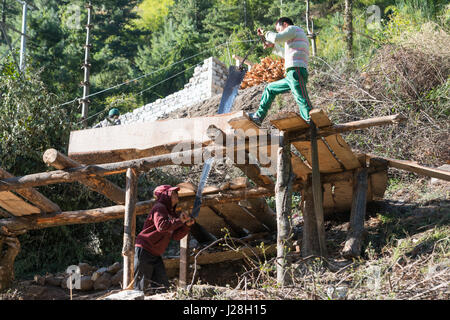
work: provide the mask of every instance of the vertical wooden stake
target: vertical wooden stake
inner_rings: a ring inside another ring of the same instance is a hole
[[[327,252],[325,238],[324,218],[323,207],[323,200],[322,187],[320,179],[319,162],[318,152],[317,135],[317,130],[315,125],[311,119],[310,127],[311,135],[311,147],[312,169],[312,191],[314,200],[315,216],[317,227],[317,231],[321,256],[326,256]]]
[[[285,271],[287,249],[289,248],[288,242],[290,235],[290,217],[292,201],[292,183],[294,176],[291,165],[291,156],[290,145],[286,132],[280,131],[280,142],[278,150],[277,169],[277,179],[275,187],[276,210],[277,220],[277,284],[284,285],[286,281],[285,276],[286,272]]]
[[[136,214],[135,207],[137,196],[137,174],[135,169],[128,168],[126,174],[126,191],[125,202],[124,225],[124,233],[122,254],[123,256],[123,288],[126,288],[131,282],[134,276],[134,246],[135,242],[136,220]]]
[[[307,183],[302,191],[302,202],[303,228],[303,235],[301,251],[302,256],[305,257],[312,255],[320,255],[319,237],[318,237],[316,220],[314,206],[314,201],[311,182],[311,177],[308,177]]]
[[[366,201],[368,186],[368,168],[360,168],[355,171],[354,178],[353,196],[349,228],[345,245],[342,253],[345,258],[355,258],[360,256],[362,243],[364,232],[364,220],[366,212]]]
[[[180,240],[180,258],[179,279],[179,287],[184,288],[186,288],[187,284],[188,271],[189,265],[190,250],[189,245],[190,234],[188,233],[184,238]]]

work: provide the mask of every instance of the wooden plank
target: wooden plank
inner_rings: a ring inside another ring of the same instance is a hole
[[[300,115],[294,112],[281,112],[276,115],[272,116],[270,122],[278,129],[282,131],[290,131],[304,129],[308,128],[310,126],[303,119]]]
[[[226,222],[221,218],[214,213],[209,207],[201,207],[200,212],[196,220],[199,224],[203,226],[208,232],[219,238],[223,236],[225,234],[224,233],[221,229],[227,226]],[[233,236],[235,236],[234,233]]]
[[[202,193],[204,195],[209,194],[216,193],[220,191],[220,188],[219,187],[210,185],[211,186],[205,186]]]
[[[245,132],[246,137],[247,136],[251,136],[256,135],[263,131],[260,127],[259,127],[252,121],[250,119],[247,113],[243,113],[240,117],[236,117],[232,119],[229,120],[229,124],[235,131],[241,132]]]
[[[196,187],[191,183],[188,182],[178,183],[177,187],[181,188],[180,189],[178,192],[178,195],[180,198],[190,196],[195,196],[196,192]]]
[[[5,192],[0,192],[0,205],[2,208],[16,216],[19,216],[42,213],[40,209],[26,202],[11,192],[7,191],[3,191]]]
[[[357,158],[353,153],[351,149],[348,145],[340,135],[332,135],[324,138],[327,143],[334,153],[339,161],[343,164],[346,170],[350,170],[355,169],[361,167],[360,163]]]
[[[316,109],[311,110],[310,113],[311,120],[313,121],[317,128],[319,128],[328,126],[332,125],[332,123],[328,117],[324,110],[316,108]]]
[[[350,209],[353,197],[353,181],[351,180],[349,181],[339,181],[334,183],[334,190],[333,197],[336,210],[337,211],[342,211]]]
[[[235,203],[228,204],[222,204],[213,207],[217,210],[228,220],[242,228],[245,228],[248,232],[246,233],[255,233],[260,232],[267,231],[261,223],[261,222],[257,220],[254,216],[249,215],[242,207]]]
[[[311,168],[307,166],[301,158],[293,153],[291,153],[291,160],[292,168],[294,173],[298,180],[299,179],[306,180],[307,176],[311,173]]]
[[[324,138],[326,142],[331,149],[334,153],[339,161],[343,164],[346,170],[350,170],[361,167],[358,160],[351,150],[349,146],[339,134],[334,134],[336,135],[331,135]],[[313,109],[310,113],[311,118],[318,128],[330,126],[332,125],[332,123],[326,114],[322,109]]]
[[[44,212],[52,213],[55,212],[61,212],[60,207],[49,199],[36,190],[32,188],[27,188],[25,189],[21,189],[14,191],[18,194],[40,209]],[[8,172],[1,168],[0,169],[0,179],[9,178],[13,178],[14,176]]]
[[[450,181],[450,172],[443,170],[435,168],[428,167],[420,165],[413,161],[401,160],[394,159],[383,157],[378,156],[371,154],[367,154],[368,157],[373,158],[378,158],[387,161],[388,166],[404,170],[415,173],[421,175],[427,176],[447,181]]]
[[[203,117],[173,119],[143,123],[135,123],[128,125],[113,126],[107,127],[74,131],[70,132],[70,137],[68,154],[70,158],[85,164],[94,164],[114,162],[140,158],[172,152],[173,148],[177,146],[180,147],[181,143],[190,148],[192,143],[199,144],[209,144],[211,141],[207,134],[207,129],[210,125],[214,125],[226,133],[231,133],[231,128],[228,121],[234,118],[243,116],[244,111],[240,111],[226,114]]]
[[[238,189],[245,188],[250,185],[247,177],[236,177],[238,178],[234,178],[230,183],[230,189],[234,190]]]
[[[343,170],[340,164],[334,157],[322,140],[317,140],[317,144],[319,156],[319,164],[320,172],[323,173],[341,172]],[[294,142],[292,143],[296,148],[305,158],[311,166],[312,165],[311,150],[311,141],[300,141],[298,142]]]
[[[239,202],[239,206],[244,207],[260,222],[271,231],[276,231],[277,229],[276,213],[270,208],[266,201],[264,197],[260,198],[246,199]]]

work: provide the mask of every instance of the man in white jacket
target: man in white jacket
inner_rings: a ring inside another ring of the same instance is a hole
[[[263,48],[272,47],[274,53],[284,58],[286,74],[285,78],[268,84],[265,89],[261,99],[259,108],[255,113],[251,113],[250,117],[256,124],[260,125],[265,117],[276,95],[289,91],[293,93],[295,100],[299,107],[299,112],[302,118],[309,124],[310,119],[309,112],[312,108],[307,92],[306,85],[308,78],[308,72],[307,72],[309,53],[309,45],[307,37],[302,28],[294,25],[291,19],[283,17],[276,21],[275,26],[276,32],[265,32],[260,27],[257,31],[259,36],[264,36],[266,40]]]

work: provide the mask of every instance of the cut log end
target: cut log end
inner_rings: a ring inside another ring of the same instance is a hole
[[[47,164],[47,165],[51,165],[56,162],[56,161],[58,157],[58,151],[55,149],[51,148],[46,150],[43,155],[43,162]]]

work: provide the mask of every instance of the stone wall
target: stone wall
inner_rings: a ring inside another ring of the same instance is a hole
[[[173,111],[183,109],[208,99],[217,94],[221,94],[228,74],[228,69],[221,61],[213,57],[204,60],[202,65],[197,66],[194,70],[194,74],[182,90],[143,106],[120,116],[121,124],[128,124],[136,122],[148,122],[157,120],[160,117]]]

